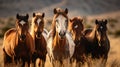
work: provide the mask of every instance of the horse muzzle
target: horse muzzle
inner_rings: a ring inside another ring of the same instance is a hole
[[[66,34],[66,32],[62,31],[60,31],[59,36],[62,38],[64,38]]]
[[[24,34],[21,34],[20,37],[20,39],[24,41],[26,37]]]
[[[40,37],[42,33],[43,32],[36,32],[36,37],[39,38],[40,38]]]

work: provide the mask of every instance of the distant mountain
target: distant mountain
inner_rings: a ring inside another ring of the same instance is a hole
[[[17,13],[28,13],[32,14],[30,13],[38,11],[43,12],[45,12],[47,16],[48,17],[52,15],[53,13],[53,8],[58,7],[64,8],[68,8],[69,9],[69,13],[71,16],[82,15],[82,16],[91,15],[104,13],[118,11],[120,10],[120,0],[0,0],[0,17],[6,17],[13,16]]]

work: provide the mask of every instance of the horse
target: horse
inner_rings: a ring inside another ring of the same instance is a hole
[[[16,17],[16,27],[14,28],[9,29],[6,33],[5,31],[3,43],[3,49],[2,47],[3,51],[4,61],[4,65],[5,67],[9,64],[11,63],[15,63],[17,64],[21,59],[22,61],[22,67],[26,66],[25,65],[25,61],[26,62],[28,63],[28,67],[30,66],[30,62],[31,62],[32,55],[34,52],[35,48],[34,43],[32,37],[29,32],[28,30],[29,28],[29,24],[28,20],[29,16],[27,13],[26,16],[21,15],[17,14]]]
[[[60,8],[54,8],[54,15],[52,23],[52,28],[48,35],[47,49],[48,55],[53,66],[54,67],[56,67],[57,63],[57,61],[60,65],[60,67],[62,66],[69,65],[69,58],[73,55],[74,51],[74,47],[75,45],[73,41],[71,36],[67,31],[68,24],[69,20],[67,14],[68,14],[68,10],[67,8],[64,10]],[[64,62],[65,61],[68,63],[64,64]]]
[[[89,44],[87,48],[88,53],[91,53],[92,57],[92,59],[98,59],[102,58],[102,62],[105,66],[107,61],[109,51],[110,49],[110,44],[107,34],[107,22],[109,22],[105,19],[106,20],[95,20],[95,25],[93,29],[86,29],[84,32],[85,37],[86,37],[89,42]]]
[[[31,34],[35,43],[35,49],[36,51],[33,57],[33,62],[35,62],[38,57],[40,60],[39,64],[37,65],[43,67],[44,67],[46,59],[47,49],[46,50],[47,42],[47,32],[48,34],[47,30],[44,29],[44,22],[45,24],[44,19],[45,13],[33,13],[32,23],[31,28]],[[35,64],[34,65],[35,67]]]
[[[82,63],[83,65],[86,60],[86,55],[85,57],[86,51],[86,45],[85,45],[87,41],[86,40],[86,39],[83,34],[84,26],[82,22],[83,22],[83,19],[79,17],[75,17],[71,19],[70,20],[70,21],[68,25],[68,30],[72,35],[72,39],[74,40],[75,46],[75,50],[73,55],[71,59],[71,65],[76,59],[76,67],[80,67],[81,63]]]

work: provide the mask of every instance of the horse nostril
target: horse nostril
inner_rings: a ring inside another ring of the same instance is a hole
[[[43,32],[39,31],[38,34],[41,34]]]
[[[61,36],[61,33],[58,34]]]
[[[41,37],[40,36],[42,32],[40,31],[37,32],[37,37]]]
[[[23,34],[21,34],[20,38],[22,38],[22,40],[26,38],[27,37]]]
[[[65,36],[66,32],[63,31],[62,33],[62,31],[58,34],[61,36]]]

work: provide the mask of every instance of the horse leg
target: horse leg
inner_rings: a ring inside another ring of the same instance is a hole
[[[41,67],[45,67],[46,56],[44,56],[43,59],[39,60],[41,61]]]
[[[36,61],[35,67],[42,67],[42,62],[40,58],[37,58]]]
[[[29,58],[27,62],[28,66],[29,67],[30,67],[30,60]]]
[[[4,52],[3,51],[4,61],[4,67],[7,67],[8,64],[12,63],[12,58],[9,56]]]
[[[56,62],[55,64],[56,61],[52,59],[51,58],[52,67],[55,67]]]
[[[105,55],[102,60],[103,67],[106,67],[106,64],[108,56],[106,55]]]
[[[76,67],[80,67],[80,62],[78,61],[76,61]]]
[[[59,67],[64,67],[63,62],[61,59],[59,62]]]
[[[68,58],[62,61],[63,67],[70,67],[70,59]]]
[[[22,59],[22,67],[25,67],[25,59]]]
[[[45,62],[46,61],[42,60],[41,65],[41,67],[45,67]]]
[[[74,59],[71,58],[70,61],[70,67],[73,67]]]

